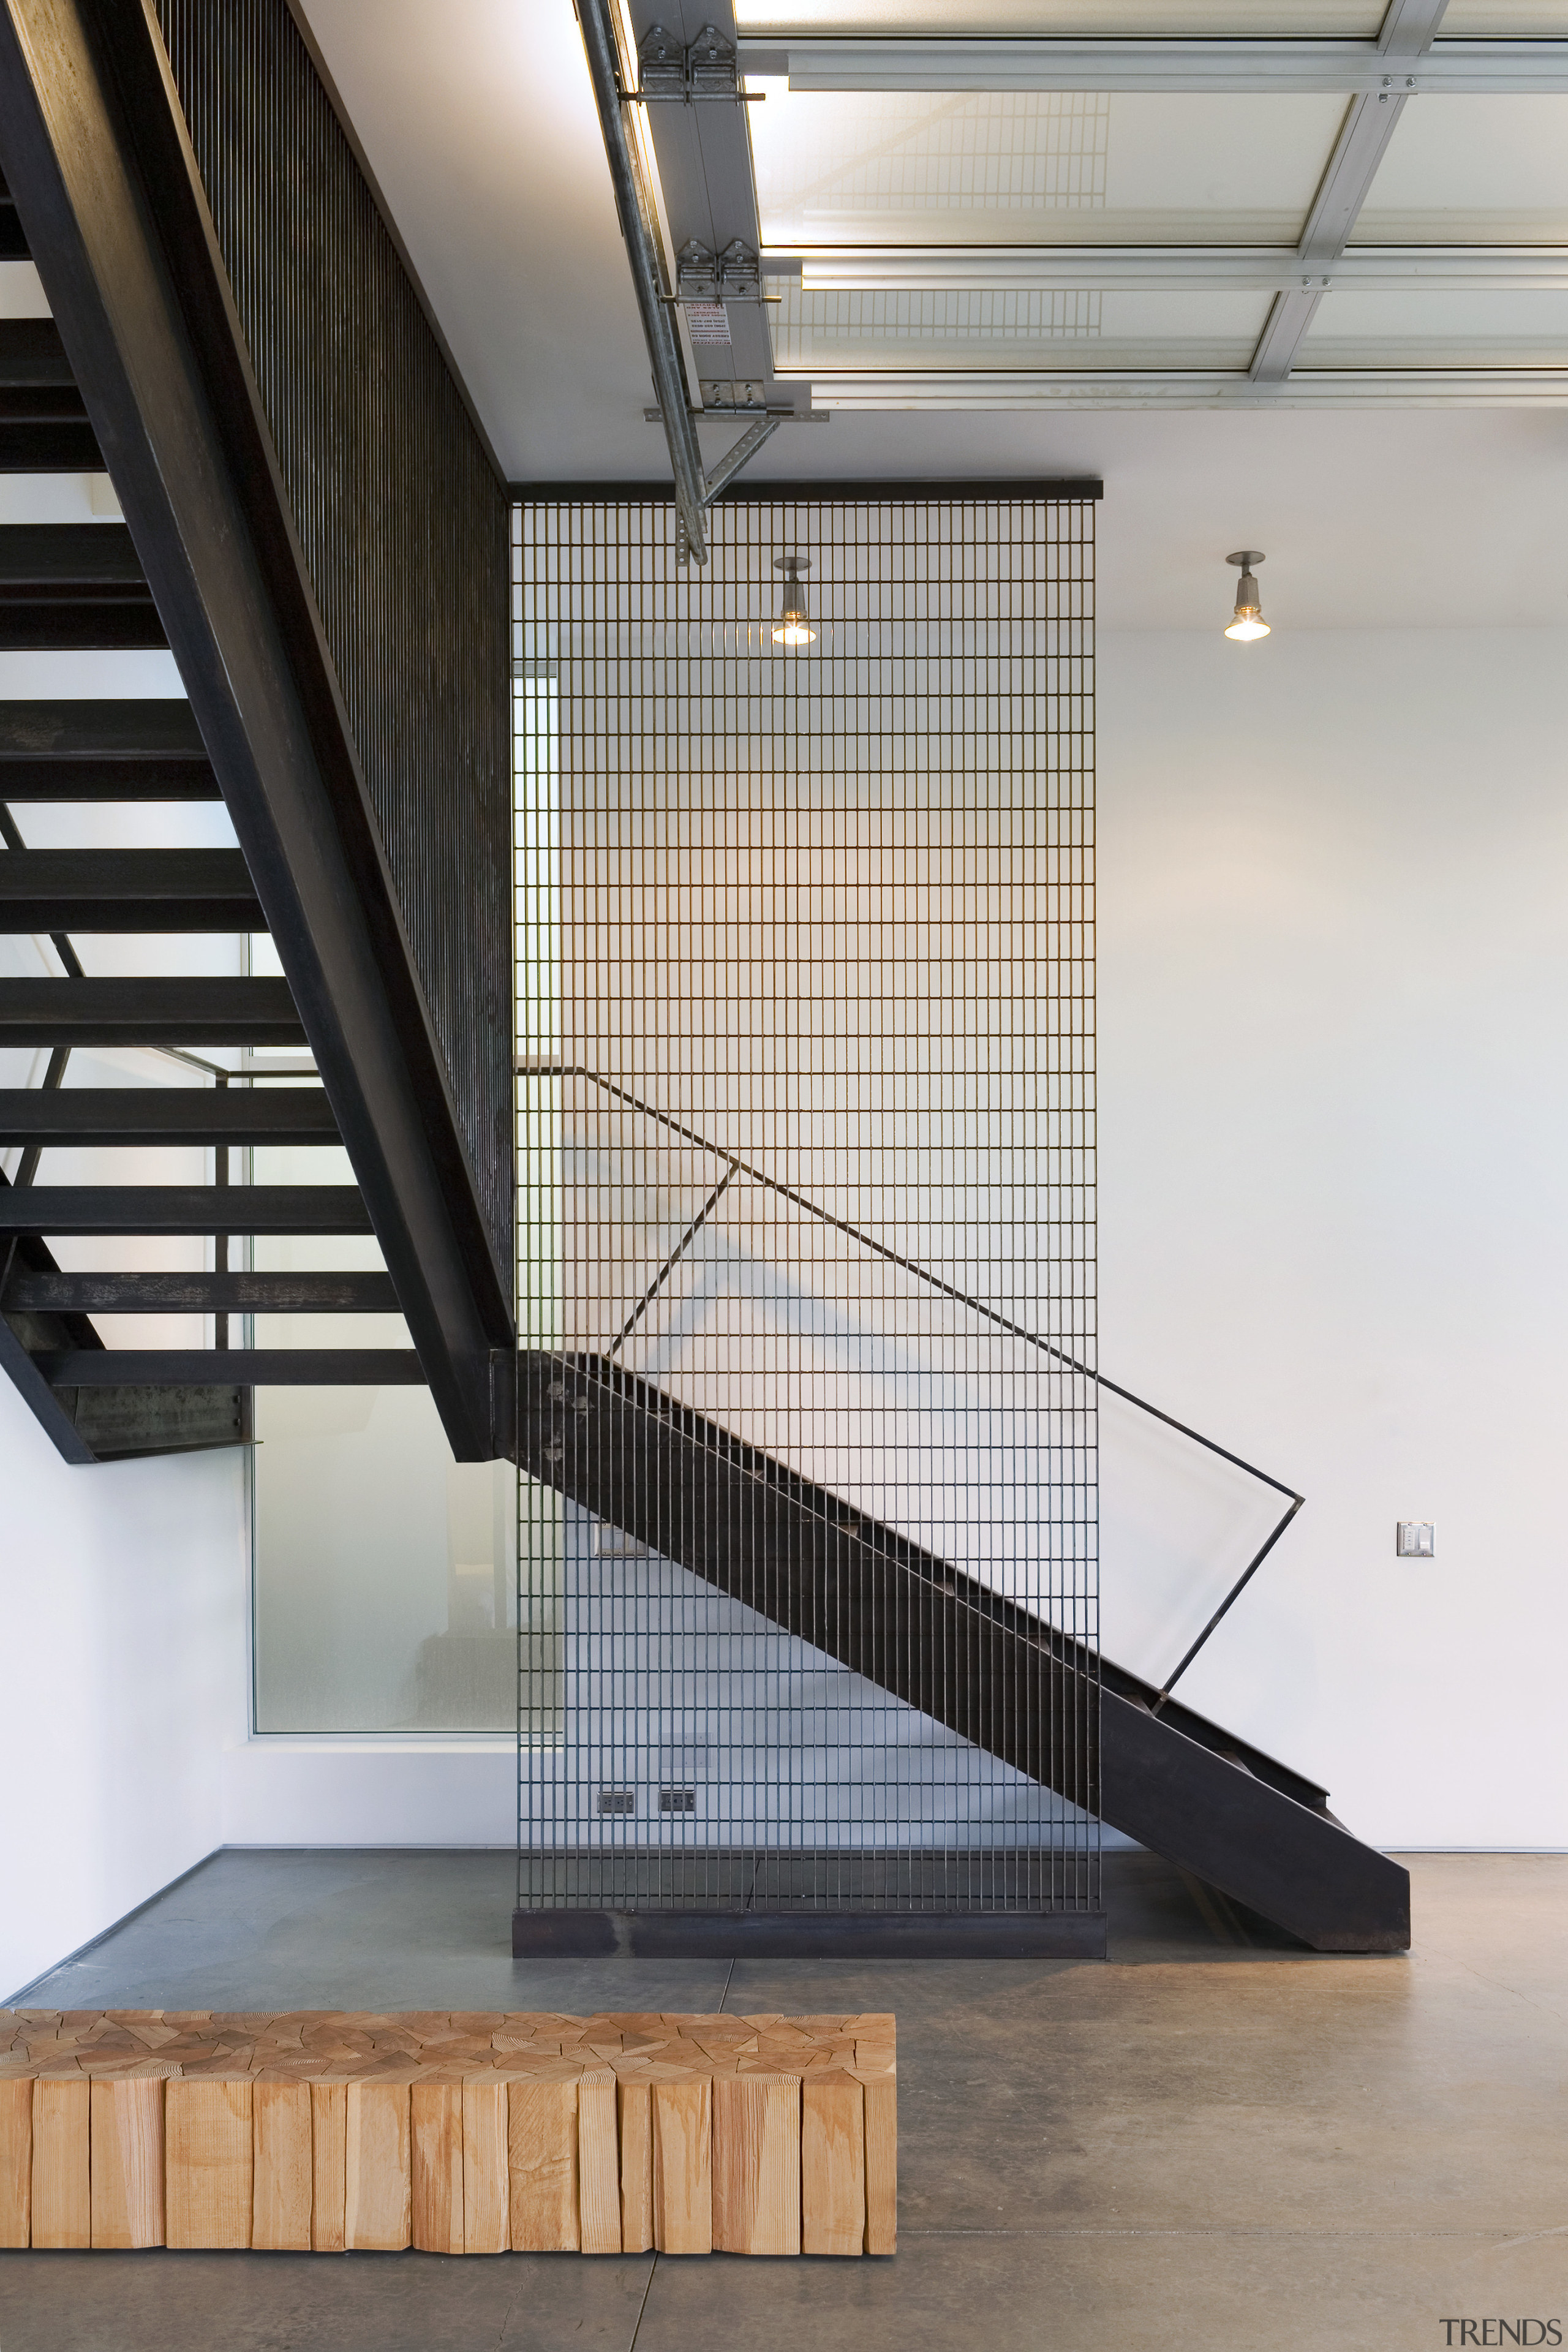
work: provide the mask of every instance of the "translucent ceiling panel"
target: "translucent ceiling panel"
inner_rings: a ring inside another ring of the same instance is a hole
[[[1442,36],[1453,38],[1550,37],[1568,35],[1568,0],[1450,0],[1442,18]]]
[[[1404,110],[1355,229],[1353,244],[1527,244],[1568,242],[1568,95],[1503,95],[1500,96],[1422,96]]]
[[[1265,16],[1257,0],[738,0],[735,13],[739,28],[749,37],[828,34],[1151,37],[1362,37],[1376,35],[1385,11],[1383,0],[1273,0]],[[1520,9],[1560,5],[1560,0],[1517,0]],[[1495,5],[1495,0],[1471,0],[1471,9]]]
[[[1297,362],[1297,370],[1521,368],[1568,365],[1568,292],[1331,292],[1319,308]]]
[[[1246,371],[1265,322],[1271,299],[1268,294],[1195,292],[1164,294],[1081,291],[934,293],[805,292],[792,287],[773,312],[776,367],[782,372],[883,372]]]
[[[748,109],[765,244],[1293,244],[1298,238],[1347,106],[1342,96],[1164,95],[1034,92],[824,94],[792,92],[782,79],[765,79],[766,103]]]

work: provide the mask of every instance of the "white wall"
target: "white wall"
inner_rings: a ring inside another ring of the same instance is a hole
[[[0,2000],[90,1937],[211,1851],[222,1840],[219,1756],[243,1688],[245,1636],[241,1455],[226,1452],[86,1468],[68,1467],[8,1382],[0,1383],[0,1780],[5,1792],[5,1898],[0,1903]]]
[[[1568,1845],[1561,1672],[1568,1624],[1560,1478],[1568,1303],[1568,770],[1563,714],[1568,631],[1302,633],[1237,647],[1213,633],[1102,636],[1099,676],[1101,1368],[1307,1493],[1308,1507],[1182,1688],[1190,1702],[1328,1783],[1342,1818],[1381,1845]],[[1169,1668],[1268,1517],[1247,1483],[1106,1412],[1104,1645],[1132,1665]],[[1435,1522],[1435,1562],[1394,1559],[1395,1518]]]

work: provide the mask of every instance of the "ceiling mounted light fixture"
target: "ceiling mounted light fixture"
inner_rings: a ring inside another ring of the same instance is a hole
[[[1271,633],[1262,615],[1258,586],[1253,569],[1266,559],[1261,551],[1239,551],[1227,555],[1226,563],[1239,567],[1241,575],[1237,586],[1233,619],[1223,634],[1228,638],[1244,642],[1263,638]]]
[[[816,633],[809,625],[804,583],[801,575],[810,569],[810,559],[791,553],[774,560],[773,567],[784,575],[784,604],[779,619],[771,632],[773,643],[790,647],[800,647],[816,643]]]

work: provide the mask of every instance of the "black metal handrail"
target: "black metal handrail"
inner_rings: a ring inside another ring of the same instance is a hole
[[[1304,1505],[1306,1497],[1239,1455],[1086,1364],[1060,1346],[1035,1333],[763,1171],[586,1066],[523,1056],[515,1064],[518,1076],[582,1078],[727,1164],[727,1171],[682,1234],[607,1351],[613,1358],[631,1335],[735,1178],[744,1175],[989,1322],[1016,1340],[1047,1355],[1289,1499],[1287,1507],[1197,1636],[1160,1686],[1152,1705],[1156,1714]]]

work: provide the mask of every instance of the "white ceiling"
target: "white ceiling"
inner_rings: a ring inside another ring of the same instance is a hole
[[[1102,626],[1214,628],[1231,595],[1226,551],[1245,545],[1265,548],[1264,609],[1278,627],[1568,625],[1568,409],[1356,410],[855,414],[782,430],[753,468],[758,478],[1098,474],[1103,477],[1099,601]],[[642,420],[650,380],[571,0],[301,0],[350,118],[502,463],[515,479],[668,479],[662,431]],[[710,464],[736,432],[715,425],[701,436]]]

